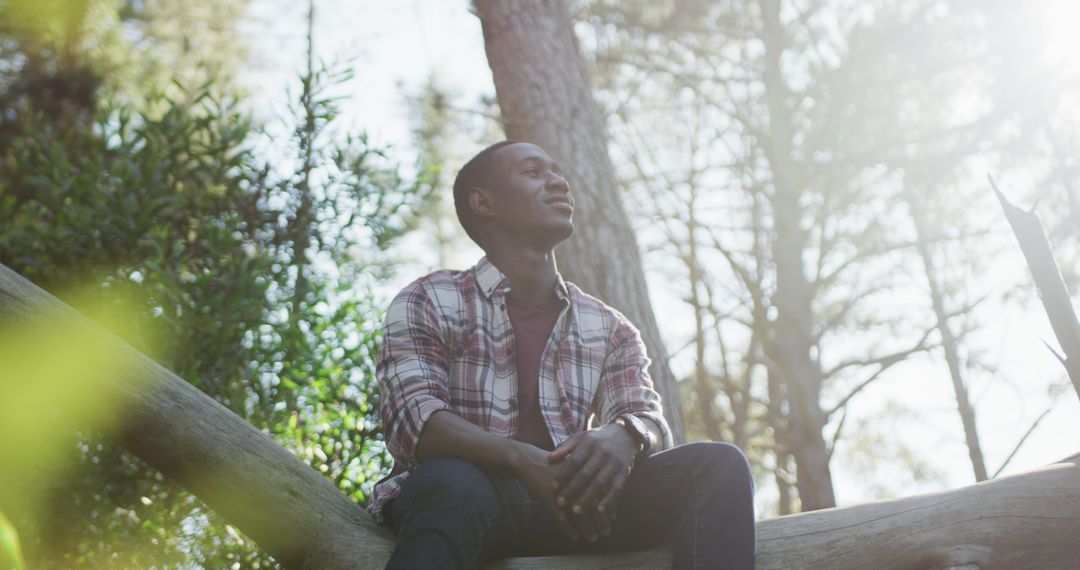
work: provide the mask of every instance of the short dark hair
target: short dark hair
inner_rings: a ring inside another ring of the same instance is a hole
[[[460,170],[457,175],[453,186],[453,195],[455,208],[459,221],[469,237],[481,246],[475,223],[475,215],[469,202],[469,191],[475,187],[487,187],[491,182],[491,177],[495,165],[493,161],[496,151],[503,147],[522,142],[515,140],[505,140],[491,145],[485,148],[468,161]]]

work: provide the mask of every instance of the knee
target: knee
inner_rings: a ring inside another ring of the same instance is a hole
[[[484,471],[472,463],[454,458],[433,458],[423,462],[412,470],[405,484],[412,488],[418,496],[437,502],[441,505],[465,512],[475,510],[488,511],[497,508],[497,497],[490,481]]]
[[[710,477],[721,478],[734,478],[752,484],[752,476],[749,463],[744,453],[736,446],[728,443],[716,442],[695,442],[684,446],[695,464]]]

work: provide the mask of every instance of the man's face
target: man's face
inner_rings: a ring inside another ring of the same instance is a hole
[[[516,143],[497,150],[488,195],[494,215],[490,217],[493,237],[497,239],[518,238],[529,243],[552,247],[569,237],[574,229],[572,219],[574,204],[568,183],[562,175],[559,167],[541,147],[527,143]]]

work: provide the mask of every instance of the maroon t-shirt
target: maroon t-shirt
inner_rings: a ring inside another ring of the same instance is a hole
[[[518,430],[513,439],[528,443],[549,451],[554,448],[549,432],[541,414],[538,397],[538,385],[541,356],[562,309],[564,305],[537,305],[519,301],[510,295],[506,297],[509,316],[514,334],[518,389],[517,404],[520,410]]]

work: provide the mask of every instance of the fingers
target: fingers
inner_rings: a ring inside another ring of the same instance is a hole
[[[594,509],[603,497],[607,495],[611,483],[623,468],[618,462],[614,462],[604,453],[592,453],[592,446],[583,445],[561,465],[556,477],[558,484],[556,488],[558,498],[556,503],[561,507],[573,507]]]
[[[558,483],[557,489],[563,490],[563,495],[569,492],[570,487],[576,479],[586,478],[577,484],[588,484],[596,470],[586,471],[589,463],[593,461],[595,455],[594,451],[595,447],[594,442],[584,437],[573,436],[574,442],[569,444],[574,453],[567,455],[561,454],[557,456],[563,461],[558,465],[556,479]],[[550,455],[554,456],[561,449],[557,449]],[[579,489],[574,493],[580,493]],[[571,441],[567,440],[564,445]]]
[[[566,458],[579,444],[585,432],[583,432],[570,437],[558,445],[548,456],[549,461],[552,462],[560,461]]]
[[[556,520],[560,531],[566,536],[573,540],[580,540],[582,535],[574,521],[568,513],[568,509],[562,509],[557,507],[553,497],[549,497],[540,501]]]
[[[567,514],[568,511],[563,509],[555,508],[554,511],[556,519],[561,532],[565,535],[573,540],[581,540],[581,534],[578,529],[578,526],[572,518],[572,516]]]
[[[567,488],[567,494],[560,493],[555,503],[559,510],[557,516],[561,525],[565,522],[571,524],[576,531],[576,537],[571,533],[563,532],[575,540],[581,539],[595,542],[601,535],[606,536],[611,533],[610,522],[605,515],[597,511],[594,503],[583,504],[577,496],[579,488],[587,488],[588,482],[583,483],[580,475],[590,473],[588,464],[583,469],[578,471],[578,477],[573,478]],[[571,490],[575,494],[570,494]]]
[[[602,504],[597,507],[598,512],[604,515],[608,521],[610,525],[614,526],[615,522],[618,517],[618,502],[614,502],[609,505]]]
[[[618,499],[629,476],[628,471],[619,471],[615,476],[608,488],[606,495],[600,501],[597,510],[606,515],[609,521],[614,521],[617,516],[618,506]]]
[[[556,506],[560,508],[566,518],[572,521],[580,536],[587,540],[610,535],[617,511],[617,499],[629,473],[629,464],[616,448],[605,445],[605,441],[594,432],[566,442],[550,454],[548,458],[557,458],[554,486]]]
[[[619,466],[608,463],[601,466],[597,474],[581,493],[575,504],[593,507],[597,506],[606,495],[608,495],[612,484],[619,470]]]
[[[590,507],[586,512],[589,514],[594,526],[600,535],[604,536],[608,536],[611,534],[612,520],[605,514],[600,512],[596,509]]]
[[[566,490],[573,479],[579,474],[581,469],[585,462],[586,454],[582,451],[579,452],[566,458],[556,466],[555,488],[559,490]]]
[[[607,522],[604,516],[592,511],[573,509],[569,516],[573,522],[581,539],[587,540],[592,543],[599,539],[600,532],[598,525],[607,526]],[[608,527],[608,534],[610,530]]]
[[[570,472],[566,474],[566,478],[561,478],[558,495],[560,499],[564,499],[569,502],[569,506],[583,506],[582,499],[586,490],[590,488],[594,480],[604,468],[604,464],[595,458],[591,458],[585,462],[577,461],[566,466]],[[559,506],[567,506],[561,500]]]
[[[595,536],[595,528],[587,518],[583,514],[576,514],[570,509],[555,508],[554,513],[560,529],[563,534],[575,541]]]
[[[603,498],[613,502],[610,498],[618,495],[613,488],[616,484],[621,488],[622,482],[619,477],[620,470],[615,466],[608,464],[594,478],[578,499],[572,501],[573,512],[587,514],[598,532],[604,536],[610,535],[616,509],[610,506],[603,506]]]

